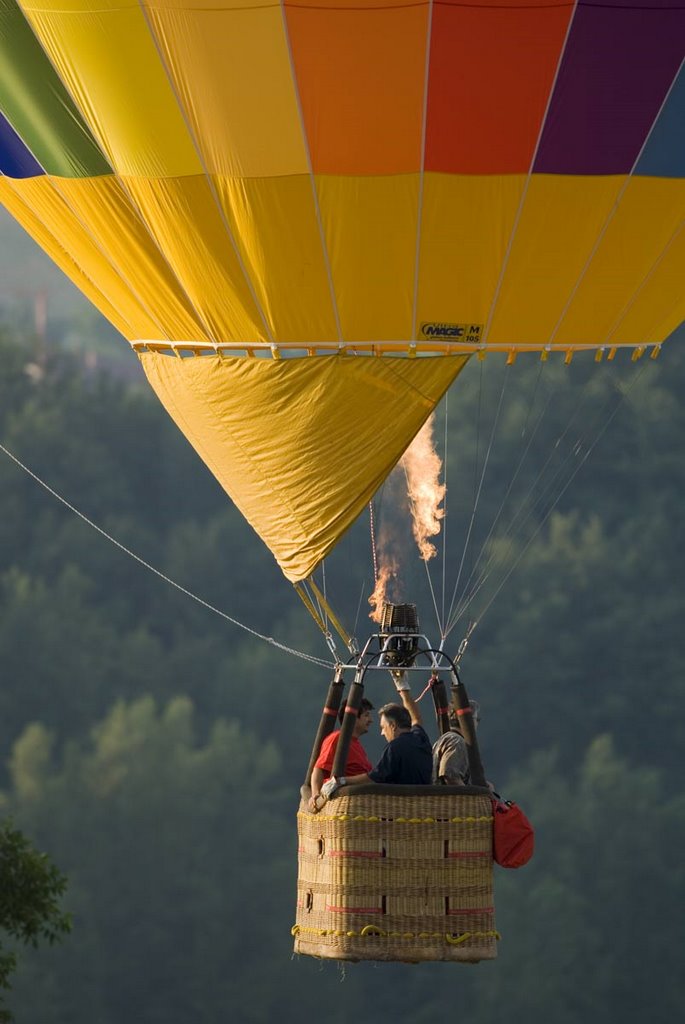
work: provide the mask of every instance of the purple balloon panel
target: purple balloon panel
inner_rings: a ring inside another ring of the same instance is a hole
[[[536,173],[581,174],[627,174],[632,170],[685,56],[685,7],[614,4],[605,2],[600,6],[580,3],[575,12],[551,100],[534,167]]]

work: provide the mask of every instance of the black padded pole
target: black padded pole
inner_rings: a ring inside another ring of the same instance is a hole
[[[311,754],[305,778],[305,786],[310,786],[311,778],[315,763],[319,755],[323,741],[333,730],[335,726],[342,699],[344,684],[342,670],[337,670],[329,687]]]
[[[457,673],[452,672],[452,700],[466,746],[471,784],[475,786],[487,786],[484,770],[480,755],[473,715],[466,690]]]
[[[442,735],[450,731],[449,716],[449,709],[447,693],[447,689],[444,681],[435,676],[431,680],[431,690],[435,708],[438,734]]]
[[[357,673],[349,691],[343,719],[332,768],[332,776],[337,778],[344,775],[350,746],[354,728],[357,721],[360,706],[364,691],[363,684],[359,681],[361,674]]]

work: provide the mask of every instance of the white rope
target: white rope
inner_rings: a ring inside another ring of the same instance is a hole
[[[641,378],[647,368],[645,363],[626,388],[621,389],[613,409],[605,417],[603,413],[596,419],[604,421],[598,426],[593,425],[587,432],[588,439],[579,439],[564,460],[564,466],[571,460],[576,460],[571,473],[556,494],[523,547],[478,616],[470,631],[480,622],[523,559],[530,547],[558,504],[618,413],[626,398]],[[453,630],[485,582],[486,575],[482,575],[477,586],[456,611],[447,628],[447,634]],[[571,417],[574,418],[579,408],[580,400]],[[565,429],[562,437],[567,433],[570,427],[570,422]],[[510,537],[509,546],[513,543],[514,538]],[[554,479],[558,479],[558,472]]]
[[[574,463],[583,446],[583,438],[578,438],[571,443],[567,452],[551,477],[547,479],[542,490],[536,493],[539,484],[543,481],[547,470],[581,410],[583,401],[589,392],[591,381],[587,381],[579,397],[564,429],[555,442],[544,464],[521,501],[501,538],[507,546],[495,556],[489,555],[469,593],[467,584],[462,592],[459,603],[448,628],[450,632],[473,601],[492,573],[497,571],[508,562],[509,556],[514,547],[516,536],[522,536],[529,522],[533,520],[535,507],[542,508],[546,499],[551,494],[551,505],[544,514],[532,537],[536,536],[540,528],[547,520],[580,467],[576,468],[569,479],[557,490],[557,482],[570,463]],[[595,430],[594,425],[586,434],[594,436]],[[549,400],[541,414],[538,426],[548,406]],[[597,440],[606,428],[606,423],[598,435]],[[595,440],[589,448],[594,448]],[[511,569],[504,580],[511,574]]]
[[[555,392],[551,391],[527,441],[513,475],[486,537],[481,546],[470,573],[457,603],[457,609],[454,614],[452,624],[445,627],[449,633],[486,580],[492,565],[499,560],[488,554],[483,567],[483,560],[489,544],[509,498],[547,409],[550,405]],[[504,537],[513,532],[513,528],[526,505],[528,498],[542,476],[550,456],[506,529]],[[541,361],[522,434],[522,439],[526,435],[528,424],[544,364]],[[475,585],[469,592],[475,577]]]
[[[261,633],[242,623],[204,600],[170,578],[114,538],[63,497],[23,463],[0,442],[0,450],[22,470],[52,496],[89,526],[124,553],[165,582],[208,610],[255,637],[284,652],[316,665],[329,668],[333,667],[333,663],[297,650]]]
[[[461,557],[460,563],[449,609],[448,620],[451,620],[467,553],[469,546],[482,489],[499,421],[505,391],[508,379],[508,374],[505,367],[505,373],[503,379],[496,415],[490,435],[489,442],[474,499],[474,503]]]
[[[375,527],[375,516],[373,498],[369,503],[369,513],[370,537],[373,569],[374,585],[378,582],[378,564]]]

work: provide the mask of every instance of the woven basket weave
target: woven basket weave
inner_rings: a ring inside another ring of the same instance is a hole
[[[297,916],[293,931],[296,952],[340,960],[376,960],[414,962],[429,960],[473,962],[496,958],[496,934],[494,921],[491,799],[487,791],[466,787],[364,786],[341,790],[317,815],[308,811],[305,790],[298,814],[299,852]]]

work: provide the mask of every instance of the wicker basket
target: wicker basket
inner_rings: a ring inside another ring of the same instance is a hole
[[[363,786],[342,790],[315,815],[307,809],[308,791],[304,790],[298,815],[299,855],[297,918],[293,930],[296,952],[318,957],[345,960],[373,960],[415,962],[428,960],[472,962],[495,958],[497,934],[494,921],[491,799],[487,791],[470,787]]]

